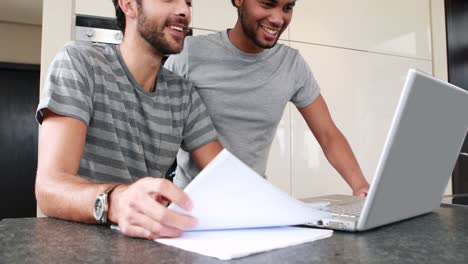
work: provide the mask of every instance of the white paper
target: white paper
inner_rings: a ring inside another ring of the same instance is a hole
[[[223,150],[184,190],[192,200],[194,207],[191,212],[187,212],[172,203],[169,208],[185,214],[191,215],[197,218],[198,224],[193,230],[233,229],[280,226],[304,224],[326,217],[327,213],[293,198],[275,187],[238,159],[227,150]]]
[[[272,227],[270,228],[248,229],[235,230],[237,229],[210,231],[194,231],[184,232],[181,237],[177,238],[161,239],[156,239],[157,242],[183,249],[189,251],[224,260],[242,257],[261,252],[296,245],[329,237],[332,235],[333,231],[320,229],[291,227]]]

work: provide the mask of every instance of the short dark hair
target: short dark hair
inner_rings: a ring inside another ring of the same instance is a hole
[[[125,15],[121,9],[119,5],[118,0],[112,0],[114,5],[116,18],[116,24],[118,28],[123,32],[121,33],[125,33],[125,29],[126,25]]]
[[[235,5],[235,0],[231,0],[233,6],[237,8],[236,3]]]

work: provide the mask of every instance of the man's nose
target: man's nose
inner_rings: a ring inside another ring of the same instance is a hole
[[[189,19],[190,19],[191,13],[189,5],[186,0],[177,0],[177,5],[175,13],[178,16],[183,17]]]
[[[272,26],[278,27],[282,27],[283,23],[284,23],[283,12],[280,10],[273,10],[269,17],[268,18],[269,24],[270,22]]]

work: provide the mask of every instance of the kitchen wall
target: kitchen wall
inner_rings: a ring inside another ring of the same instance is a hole
[[[311,67],[321,87],[323,95],[338,126],[349,140],[367,178],[371,182],[408,68],[416,68],[447,80],[446,62],[444,0],[393,0],[358,0],[352,1],[330,0],[303,0],[297,2],[292,23],[281,39],[281,43],[299,50]],[[302,197],[332,193],[350,193],[350,189],[325,159],[318,144],[309,131],[297,110],[289,104],[285,111],[272,147],[267,174],[272,183],[296,197]],[[73,15],[77,13],[113,17],[113,8],[110,0],[44,0],[43,38],[42,66],[46,68],[52,57],[65,42],[71,39]],[[230,0],[194,0],[192,11],[192,25],[195,35],[206,34],[233,26],[238,15]]]
[[[0,62],[2,62],[32,64],[40,64],[41,58],[41,26],[10,22],[0,22],[0,44]]]

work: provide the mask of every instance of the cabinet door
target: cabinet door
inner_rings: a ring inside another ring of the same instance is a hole
[[[104,17],[115,18],[115,10],[113,5],[112,0],[75,0],[75,14],[93,15],[95,16]]]
[[[409,68],[416,68],[428,73],[432,73],[432,63],[428,60],[411,59],[397,56],[393,56],[306,44],[302,44],[291,42],[291,46],[299,50],[310,66],[321,87],[321,93],[327,103],[336,124],[348,140],[368,181],[372,179],[403,85]],[[291,142],[292,194],[297,197],[304,197],[334,193],[350,194],[351,190],[327,161],[319,145],[311,133],[297,110],[293,109],[291,116]]]
[[[290,28],[290,40],[339,47],[412,57],[417,58],[431,59],[430,0],[395,0],[391,1],[385,0],[355,0],[351,1],[335,0],[308,0],[306,1],[297,1],[292,22]]]
[[[0,63],[0,113],[0,162],[2,182],[0,185],[0,221],[4,218],[29,217],[36,217],[36,204],[34,188],[37,164],[38,125],[34,118],[39,98],[39,65],[25,66],[21,64],[8,64]]]
[[[233,6],[229,0],[216,1],[210,0],[197,0],[192,2],[192,23],[193,27],[199,29],[212,30],[216,31],[223,30],[234,27],[237,19],[237,9]]]
[[[468,37],[466,33],[466,29],[468,25],[468,16],[465,15],[468,13],[468,1],[462,1],[446,0],[445,3],[447,26],[448,70],[449,82],[462,88],[468,91],[468,53],[466,52],[468,49]],[[464,194],[468,193],[468,136],[467,136],[464,143],[456,166],[453,173],[453,190],[454,194]],[[453,203],[463,204],[468,205],[468,197],[461,197],[459,198],[454,198]]]

